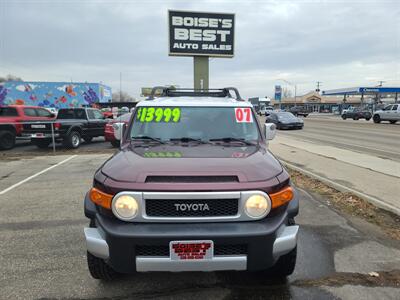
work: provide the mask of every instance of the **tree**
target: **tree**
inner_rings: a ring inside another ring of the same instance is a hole
[[[282,97],[285,98],[291,98],[292,96],[292,91],[286,87],[283,87],[282,90]]]
[[[112,94],[112,102],[134,102],[137,100],[126,92],[120,92],[122,93],[117,92]]]
[[[0,83],[6,82],[9,81],[21,81],[23,80],[19,77],[9,74],[8,75],[4,76],[6,77],[0,76]]]

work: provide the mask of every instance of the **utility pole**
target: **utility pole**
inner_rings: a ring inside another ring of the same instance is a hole
[[[317,87],[316,92],[320,92],[320,87],[322,82],[318,81],[315,83],[317,83]]]
[[[120,72],[120,97],[119,102],[122,102],[122,72]]]

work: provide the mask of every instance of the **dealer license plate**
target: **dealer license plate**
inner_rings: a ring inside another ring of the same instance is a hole
[[[34,133],[36,134],[32,134],[31,137],[34,138],[40,138],[45,137],[43,133]]]
[[[198,241],[171,241],[169,245],[170,247],[170,258],[175,261],[178,260],[211,260],[213,257],[214,248],[213,241],[209,240],[202,240]]]

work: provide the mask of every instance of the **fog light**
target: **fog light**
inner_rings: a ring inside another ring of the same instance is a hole
[[[250,197],[246,200],[245,207],[245,211],[247,215],[253,218],[261,218],[267,215],[270,209],[270,206],[269,201],[265,196],[261,195],[254,195]]]
[[[112,209],[114,213],[118,218],[122,219],[126,219],[126,220],[134,218],[137,214],[138,210],[138,203],[134,197],[127,195],[120,195],[122,196],[118,196],[113,202],[113,206]]]

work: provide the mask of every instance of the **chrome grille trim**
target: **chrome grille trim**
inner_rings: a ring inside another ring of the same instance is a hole
[[[263,195],[269,202],[269,206],[271,209],[271,201],[269,197],[265,192],[257,190],[251,191],[211,192],[150,192],[128,191],[118,193],[114,198],[113,202],[118,197],[122,195],[129,195],[134,197],[138,201],[139,207],[139,212],[136,217],[130,220],[123,220],[128,222],[153,223],[159,223],[168,222],[172,223],[205,222],[216,222],[239,221],[248,221],[257,220],[250,217],[244,212],[245,201],[252,195]],[[146,213],[146,199],[159,199],[163,200],[174,199],[189,199],[193,200],[200,199],[238,199],[238,212],[236,215],[226,216],[191,217],[158,217],[148,216]]]

